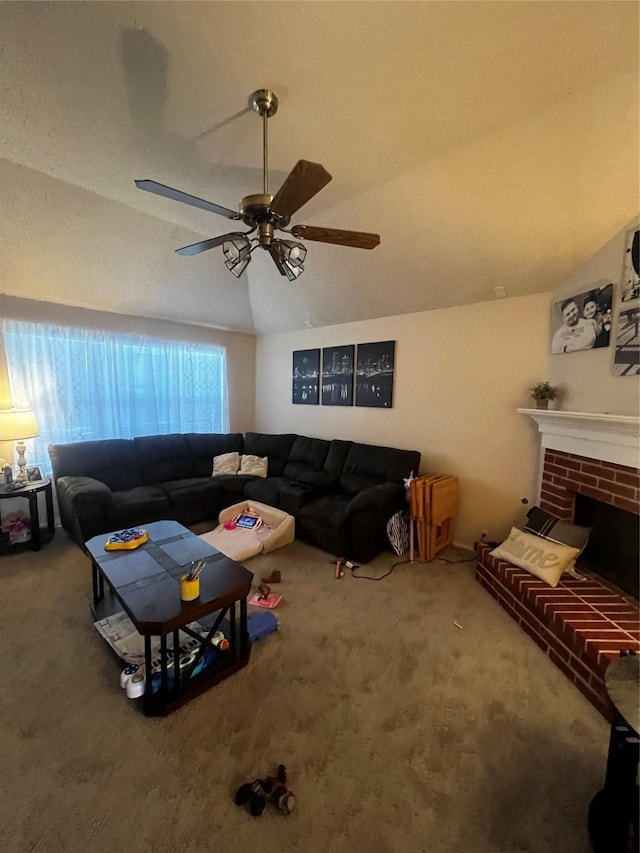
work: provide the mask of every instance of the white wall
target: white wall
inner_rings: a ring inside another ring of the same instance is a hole
[[[568,411],[603,412],[617,414],[638,415],[640,406],[640,384],[637,376],[615,376],[612,371],[614,360],[618,310],[630,307],[632,303],[621,303],[621,283],[626,232],[633,227],[639,227],[637,218],[619,232],[584,264],[576,268],[554,292],[552,301],[560,301],[569,296],[581,293],[610,282],[614,283],[613,313],[614,317],[610,347],[550,356],[549,377],[550,381],[561,388],[560,408]]]
[[[528,386],[547,375],[547,352],[550,293],[261,337],[257,338],[256,397],[256,430],[267,432],[292,432],[329,439],[334,438],[419,450],[422,454],[421,472],[456,474],[460,477],[461,509],[455,525],[454,540],[469,545],[485,528],[493,539],[503,537],[514,520],[523,518],[520,497],[534,498],[539,441],[532,421],[516,413],[516,407],[528,405]],[[395,378],[393,408],[388,410],[353,407],[304,406],[291,404],[292,354],[293,350],[382,340],[396,340]]]

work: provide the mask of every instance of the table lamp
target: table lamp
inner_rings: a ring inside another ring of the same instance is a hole
[[[25,447],[24,440],[35,437],[39,434],[34,412],[28,408],[19,409],[14,406],[9,409],[0,410],[0,441],[16,441],[16,446],[18,469],[17,481],[24,483],[27,479],[26,470]]]

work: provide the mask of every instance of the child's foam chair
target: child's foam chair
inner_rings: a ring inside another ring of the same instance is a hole
[[[201,535],[201,538],[233,560],[242,562],[258,554],[272,551],[294,541],[295,535],[295,518],[284,511],[262,503],[247,500],[236,504],[221,511],[218,518],[218,526],[212,531]],[[260,527],[253,529],[237,527],[230,530],[224,527],[224,523],[231,520],[242,512],[250,512],[260,517],[263,523]]]

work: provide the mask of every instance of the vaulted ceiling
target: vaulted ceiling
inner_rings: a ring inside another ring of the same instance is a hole
[[[638,6],[637,2],[257,2],[1,3],[2,71],[0,109],[2,132],[0,287],[3,293],[102,310],[263,333],[301,328],[307,319],[317,326],[491,300],[498,285],[514,296],[549,290],[639,212],[639,89]],[[281,277],[267,253],[258,251],[240,280],[226,270],[220,248],[192,257],[176,256],[174,249],[236,228],[224,218],[136,190],[135,178],[151,178],[235,210],[244,195],[262,191],[262,123],[246,104],[252,90],[271,87],[281,99],[278,113],[269,123],[270,190],[274,192],[299,158],[322,163],[334,178],[292,221],[380,233],[382,245],[371,251],[309,242],[304,275],[294,284]]]

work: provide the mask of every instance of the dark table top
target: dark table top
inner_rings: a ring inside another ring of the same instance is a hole
[[[158,634],[167,633],[231,604],[249,593],[253,576],[243,565],[232,560],[175,521],[160,521],[143,526],[149,535],[149,541],[133,550],[106,551],[104,546],[111,533],[102,534],[91,539],[85,545],[93,561],[115,593],[138,630],[143,634]],[[190,563],[200,559],[205,560],[205,566],[200,575],[200,597],[192,602],[182,602],[180,595],[180,578]]]
[[[608,666],[605,675],[605,686],[608,694],[615,707],[625,721],[636,733],[640,733],[640,655],[629,655],[613,660]]]
[[[0,497],[18,497],[22,495],[26,492],[32,492],[37,491],[46,487],[50,484],[50,480],[45,478],[37,481],[28,481],[20,482],[19,488],[8,488],[5,484],[0,485]]]

